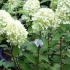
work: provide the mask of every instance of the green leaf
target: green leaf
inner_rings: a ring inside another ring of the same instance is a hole
[[[17,47],[13,47],[13,51],[12,52],[14,57],[15,57],[20,53],[20,49]]]

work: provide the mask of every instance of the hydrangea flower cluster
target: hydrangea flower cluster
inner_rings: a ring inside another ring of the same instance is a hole
[[[55,15],[53,10],[48,8],[41,8],[38,10],[39,11],[35,13],[32,18],[33,22],[33,23],[32,27],[34,32],[44,30],[46,28],[51,27],[49,26],[54,27],[56,27],[55,20]]]
[[[22,7],[23,7],[24,1],[20,0],[7,0],[7,1],[2,7],[2,9],[4,9],[8,11],[9,13],[13,15],[14,14],[16,14],[18,10],[19,12]],[[14,16],[15,16],[16,15],[14,15]]]
[[[25,28],[21,23],[20,21],[16,20],[15,20],[11,17],[9,13],[4,10],[0,10],[0,37],[3,39],[1,36],[3,36],[1,35],[5,33],[6,34],[7,42],[9,42],[15,45],[19,45],[25,42],[25,41],[27,37],[28,32],[27,32]],[[2,29],[1,27],[2,25]]]
[[[21,5],[22,0],[18,1],[20,0],[8,0],[8,3],[11,9],[14,10],[14,8],[16,8],[20,3]]]
[[[31,16],[40,8],[40,4],[39,0],[27,0],[23,7],[23,10],[27,13],[29,13],[27,14]]]
[[[60,19],[65,22],[67,22],[69,23],[70,22],[70,0],[58,0],[57,9],[56,10],[56,14],[58,17]],[[68,22],[68,21],[69,21],[69,22]]]

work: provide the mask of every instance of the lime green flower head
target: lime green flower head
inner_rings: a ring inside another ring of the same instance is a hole
[[[55,15],[53,10],[48,8],[40,8],[37,13],[34,14],[32,18],[33,22],[32,28],[34,32],[35,31],[44,30],[44,28],[48,28],[50,26],[51,28],[51,26],[55,27]]]
[[[26,30],[23,25],[22,25],[20,21],[16,20],[14,21],[13,22],[8,24],[5,28],[6,32],[7,30],[7,34],[8,38],[7,36],[8,41],[10,41],[12,43],[16,44],[20,44],[24,43],[27,37],[28,32]]]
[[[31,16],[40,8],[40,4],[39,0],[27,0],[23,7],[23,10],[27,13],[29,13],[27,14]]]
[[[25,28],[21,23],[20,21],[16,20],[15,20],[11,17],[9,13],[8,13],[4,10],[0,10],[0,15],[1,13],[0,18],[1,19],[3,20],[1,22],[0,20],[1,23],[0,24],[3,25],[4,23],[5,27],[4,25],[3,27],[0,31],[1,32],[2,31],[1,35],[2,34],[4,34],[4,32],[5,32],[7,40],[7,42],[11,42],[10,43],[15,45],[19,45],[25,42],[25,41],[27,37],[28,32],[27,32]],[[1,27],[0,26],[0,28],[1,28]]]
[[[56,14],[61,20],[68,21],[70,20],[70,0],[58,0],[56,12]]]

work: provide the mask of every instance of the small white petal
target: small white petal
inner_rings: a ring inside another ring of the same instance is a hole
[[[42,47],[43,45],[43,41],[39,39],[35,39],[34,44],[38,47]]]

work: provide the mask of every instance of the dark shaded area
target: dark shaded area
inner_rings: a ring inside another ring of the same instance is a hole
[[[44,5],[48,7],[49,9],[51,2],[51,0],[49,0],[40,4],[43,5]]]
[[[5,3],[9,0],[3,0],[2,4],[1,2],[0,5],[0,10],[4,4]]]

